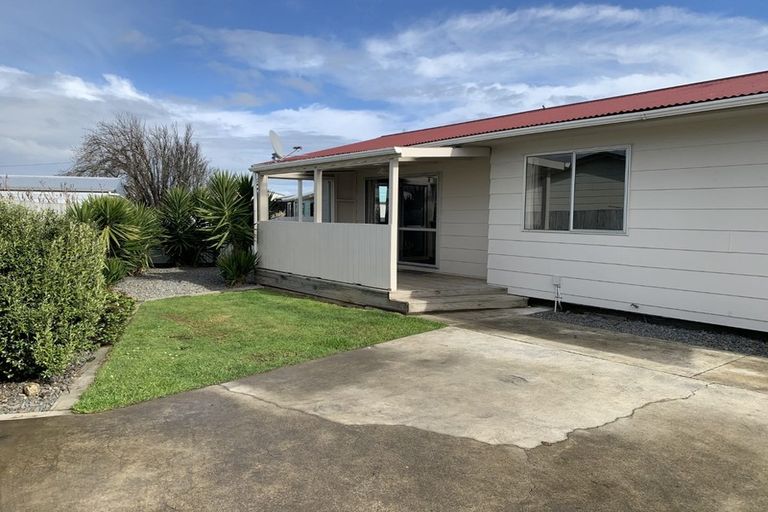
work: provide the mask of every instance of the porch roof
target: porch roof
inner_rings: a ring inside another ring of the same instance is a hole
[[[252,165],[250,170],[266,176],[273,175],[279,175],[284,176],[293,174],[300,175],[318,170],[346,169],[369,166],[381,165],[396,160],[403,162],[434,159],[457,158],[468,158],[489,157],[490,149],[486,147],[395,147],[390,147],[339,155],[324,156],[297,160],[289,160]]]

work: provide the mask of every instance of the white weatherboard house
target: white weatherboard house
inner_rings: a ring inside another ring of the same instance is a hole
[[[353,302],[376,305],[407,312],[510,306],[530,297],[768,331],[768,72],[753,74],[392,135],[251,167],[258,177],[257,248],[261,256],[259,278],[265,284]],[[312,179],[325,186],[314,188],[317,207],[313,221],[277,222],[268,220],[267,190],[269,177]]]
[[[91,196],[98,195],[125,195],[121,178],[56,176],[0,175],[0,198],[34,209],[49,209],[64,212],[70,204],[79,203]]]

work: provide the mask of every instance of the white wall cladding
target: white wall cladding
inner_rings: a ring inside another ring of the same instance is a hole
[[[490,173],[488,161],[484,159],[450,161],[442,165],[439,185],[440,195],[438,236],[438,258],[439,272],[486,279],[487,274],[488,222],[489,215],[488,192],[490,184]]]
[[[487,274],[489,214],[488,196],[490,173],[488,159],[477,159],[460,159],[435,162],[406,162],[401,164],[400,172],[402,177],[421,175],[438,175],[438,223],[437,272],[485,279]],[[357,180],[357,222],[365,222],[365,177],[383,177],[374,171],[360,171]]]
[[[383,289],[389,289],[390,266],[389,259],[389,226],[364,224],[263,221],[258,224],[260,261],[259,266],[265,269]]]
[[[552,300],[554,292],[553,276],[560,276],[563,299],[569,302],[768,331],[768,107],[754,107],[726,112],[693,115],[677,119],[648,121],[509,139],[494,145],[491,162],[488,282],[509,287],[510,293]],[[527,232],[522,229],[524,155],[619,145],[631,145],[627,234],[584,234],[576,232]]]

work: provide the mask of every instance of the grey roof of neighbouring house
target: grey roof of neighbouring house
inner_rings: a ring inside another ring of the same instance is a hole
[[[276,198],[277,201],[285,202],[289,202],[294,201],[298,198],[298,194],[294,194],[292,195],[288,195]],[[309,200],[314,199],[314,192],[309,192],[302,195],[304,200]]]
[[[94,192],[124,194],[124,189],[121,178],[57,176],[0,175],[0,190],[11,191],[54,192]]]

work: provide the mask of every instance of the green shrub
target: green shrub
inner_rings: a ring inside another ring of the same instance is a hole
[[[253,242],[253,191],[250,176],[217,171],[210,178],[204,193],[201,198],[200,215],[207,225],[208,236],[207,240],[215,250],[220,250],[230,246],[236,249],[245,249],[251,246]]]
[[[133,268],[132,273],[139,272],[151,266],[151,259],[150,255],[152,250],[159,245],[162,233],[157,213],[155,209],[139,204],[135,204],[134,222],[138,230],[138,238],[136,241],[136,258],[139,264]]]
[[[220,251],[216,264],[227,285],[231,286],[243,283],[251,272],[255,269],[256,257],[251,250],[253,239],[253,190],[250,176],[218,171],[212,175],[201,198],[200,213],[207,226],[208,240],[214,250]]]
[[[135,307],[135,301],[127,295],[110,289],[106,294],[106,299],[105,306],[98,322],[96,334],[93,341],[100,345],[108,345],[116,343],[123,333],[128,322],[134,313]]]
[[[98,230],[106,256],[110,259],[117,259],[124,263],[126,274],[138,273],[150,264],[150,251],[158,242],[160,231],[159,224],[155,212],[145,206],[137,205],[124,198],[117,196],[103,195],[90,197],[81,203],[71,205],[68,211],[70,217],[84,223],[90,224]],[[112,278],[118,274],[116,266],[106,267],[105,272]]]
[[[205,223],[200,216],[200,201],[202,190],[191,191],[180,187],[175,187],[167,192],[159,208],[159,218],[162,231],[161,245],[164,253],[173,265],[196,265],[200,263],[208,249],[207,236],[205,228]]]
[[[244,284],[247,278],[255,269],[257,258],[250,249],[231,249],[220,254],[217,260],[217,266],[222,277],[228,286],[232,286]]]
[[[125,277],[129,274],[127,265],[124,261],[117,258],[106,258],[105,262],[104,273],[105,281],[107,286],[111,286]]]
[[[13,380],[36,376],[49,377],[63,372],[78,352],[89,349],[92,345],[105,304],[105,286],[102,272],[105,265],[103,247],[98,234],[91,227],[50,211],[38,212],[0,201],[0,378]]]

